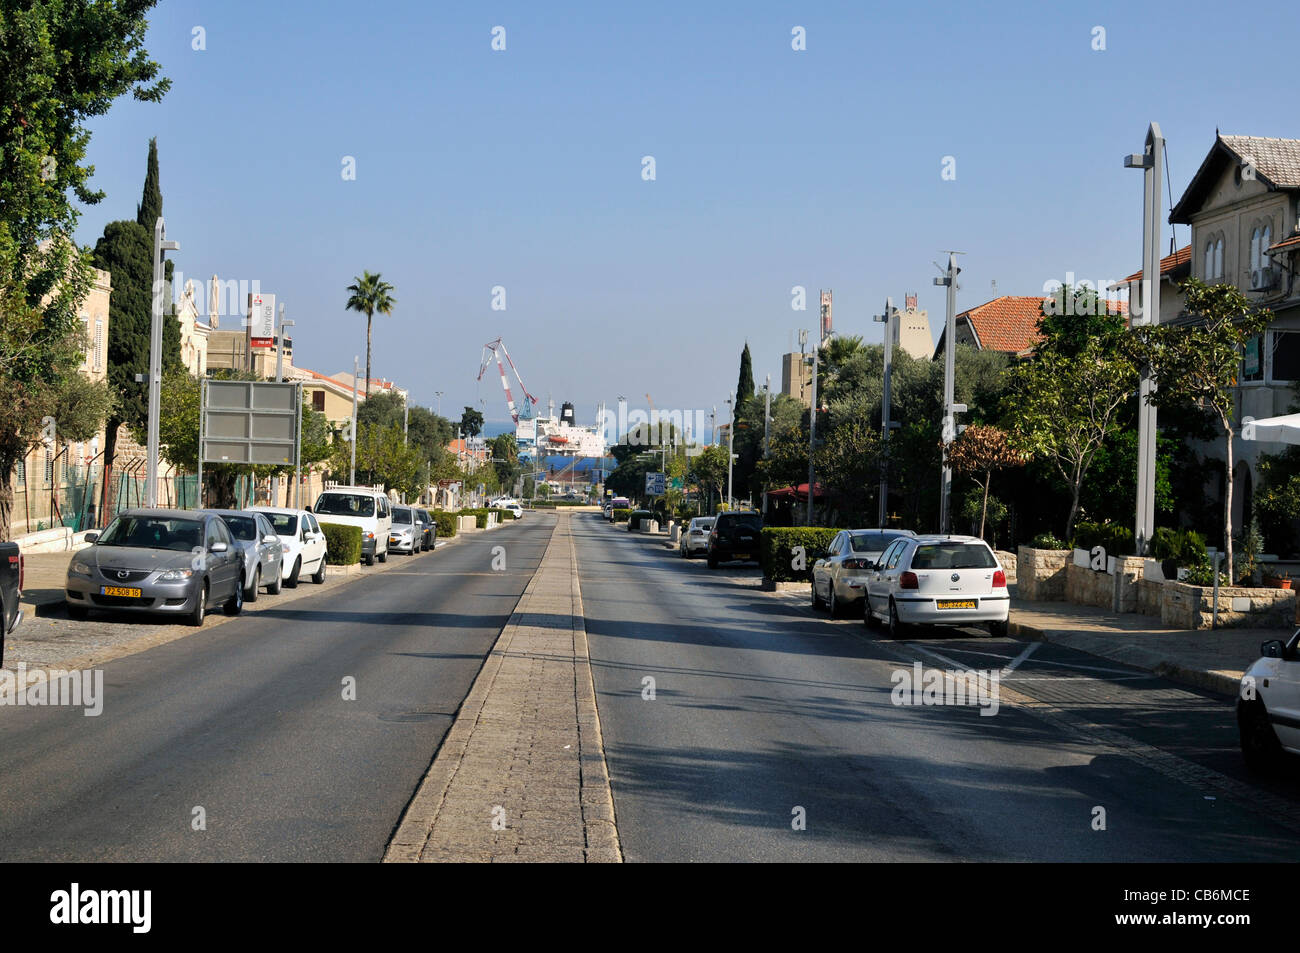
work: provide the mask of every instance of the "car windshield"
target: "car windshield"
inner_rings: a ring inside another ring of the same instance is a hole
[[[862,553],[879,553],[884,551],[892,541],[898,538],[903,534],[889,533],[881,533],[866,532],[851,535],[852,551]]]
[[[252,541],[258,538],[256,522],[253,517],[231,516],[223,516],[222,518],[236,539],[243,541]]]
[[[373,497],[354,494],[326,493],[318,499],[315,510],[318,514],[360,517],[369,517],[375,514],[375,501]]]
[[[264,514],[271,524],[277,535],[284,536],[291,536],[296,534],[298,518],[291,514]]]
[[[918,546],[911,562],[911,569],[953,569],[996,568],[997,563],[987,546],[975,543],[957,543],[926,544]]]
[[[413,523],[412,510],[404,507],[394,507],[392,513],[392,523],[409,524]]]
[[[124,516],[116,518],[110,525],[99,540],[101,545],[137,548],[189,551],[201,547],[203,539],[203,525],[200,521],[181,519]]]

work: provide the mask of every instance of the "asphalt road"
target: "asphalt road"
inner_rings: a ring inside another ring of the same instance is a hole
[[[0,860],[147,861],[377,861],[489,651],[539,562],[555,525],[554,515],[530,514],[523,521],[415,557],[389,556],[408,564],[288,605],[236,620],[104,666],[104,711],[96,718],[70,708],[0,707]],[[506,571],[492,571],[492,550],[505,547]],[[204,809],[207,830],[193,830],[196,806]],[[355,678],[355,701],[343,699],[346,678]]]
[[[737,567],[710,572],[702,560],[685,561],[658,542],[584,515],[574,519],[586,623],[620,838],[629,861],[1235,861],[1294,860],[1300,847],[1300,787],[1294,775],[1261,784],[1242,771],[1236,744],[1231,700],[1180,688],[1143,673],[1058,647],[953,630],[891,643],[856,621],[832,622],[806,605],[804,595],[769,595],[736,583],[757,581],[757,569]],[[897,706],[891,700],[894,672],[911,669],[915,660],[927,668],[1009,668],[997,714],[982,717],[978,706]],[[646,699],[646,677],[654,679],[654,700]]]

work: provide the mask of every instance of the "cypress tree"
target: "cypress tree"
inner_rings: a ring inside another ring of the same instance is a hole
[[[752,369],[752,362],[750,350],[746,341],[741,357],[739,376],[736,395],[738,409],[746,401],[753,397],[755,392],[755,387]]]

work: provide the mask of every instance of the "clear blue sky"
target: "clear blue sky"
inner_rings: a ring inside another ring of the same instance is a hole
[[[287,305],[298,364],[332,375],[364,353],[364,318],[344,311],[345,288],[363,269],[378,270],[397,288],[395,314],[376,318],[374,372],[410,388],[413,401],[432,406],[437,389],[448,417],[484,397],[489,421],[507,416],[495,370],[475,384],[482,344],[502,334],[532,393],[576,402],[581,419],[622,393],[641,406],[648,391],[660,407],[709,409],[734,388],[741,346],[749,339],[759,385],[768,372],[779,385],[780,358],[796,328],[816,328],[818,289],[834,289],[836,330],[876,340],[883,298],[917,291],[937,330],[945,306],[932,263],[948,248],[964,250],[959,309],[1001,294],[1037,294],[1051,278],[1117,279],[1140,267],[1141,174],[1121,168],[1123,154],[1140,151],[1148,122],[1158,120],[1167,138],[1175,201],[1221,129],[1224,133],[1300,137],[1284,93],[1300,17],[1294,4],[1236,7],[1207,3],[937,4],[789,3],[286,3],[166,0],[154,13],[147,46],[174,84],[161,105],[124,100],[92,125],[91,160],[106,201],[84,212],[77,238],[92,244],[108,220],[135,217],[150,136],[158,136],[167,233],[182,243],[176,268],[197,278],[255,279]],[[791,311],[791,286],[808,288],[808,311]],[[643,155],[655,156],[657,180],[641,180]],[[793,26],[806,28],[807,51],[791,50]],[[506,311],[491,310],[494,285],[506,287]],[[506,51],[490,49],[495,25],[506,27]],[[343,156],[356,157],[356,181],[341,178]],[[939,176],[946,155],[956,158],[956,181]],[[1105,27],[1106,50],[1092,50],[1093,26]],[[206,50],[192,50],[193,27],[205,29]]]

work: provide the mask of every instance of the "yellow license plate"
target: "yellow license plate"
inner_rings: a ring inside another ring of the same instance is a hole
[[[748,553],[734,553],[734,559],[739,560],[747,560],[751,558],[751,555]]]
[[[141,590],[137,588],[129,588],[105,586],[101,588],[101,595],[138,598],[141,596]]]
[[[976,609],[977,607],[975,600],[938,600],[935,605],[939,609]]]

